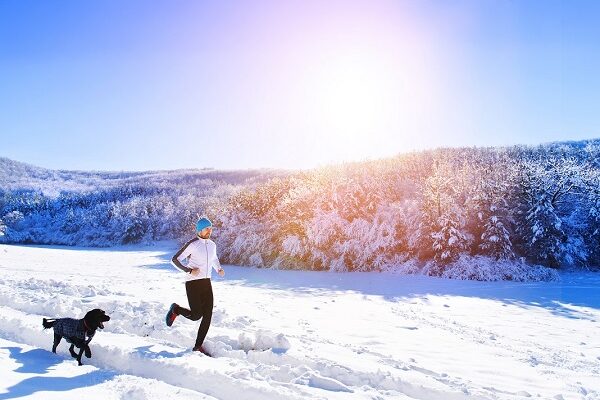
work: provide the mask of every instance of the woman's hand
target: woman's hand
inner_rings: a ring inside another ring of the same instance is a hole
[[[224,270],[221,268],[218,272],[219,276],[223,277],[225,274]]]
[[[190,273],[190,275],[194,276],[198,276],[200,272],[200,270],[196,268],[193,268]]]

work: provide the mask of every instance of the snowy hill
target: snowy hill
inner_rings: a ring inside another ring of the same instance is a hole
[[[177,248],[166,244],[153,248],[76,249],[0,245],[0,399],[161,399],[174,397],[185,399],[328,399],[513,400],[534,398],[558,400],[600,400],[600,349],[596,343],[600,332],[600,309],[599,276],[591,274],[562,274],[560,283],[493,283],[454,281],[429,277],[386,274],[281,271],[225,266],[227,276],[213,280],[215,299],[213,323],[205,343],[215,359],[190,352],[198,324],[179,318],[170,329],[164,325],[164,316],[170,302],[186,303],[182,277],[167,261]],[[78,368],[63,341],[56,354],[51,353],[52,333],[41,329],[42,317],[81,317],[88,309],[102,307],[112,318],[90,344],[94,355]]]
[[[50,196],[55,196],[62,192],[85,192],[98,191],[126,186],[143,186],[147,188],[166,188],[184,185],[192,186],[205,184],[212,181],[236,185],[257,181],[263,181],[281,175],[285,171],[268,170],[222,171],[211,169],[196,169],[165,171],[121,172],[81,171],[71,171],[47,169],[0,157],[0,190],[27,190],[38,191]]]

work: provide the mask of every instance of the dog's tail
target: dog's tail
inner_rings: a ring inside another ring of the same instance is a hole
[[[44,318],[43,319],[43,325],[44,329],[48,329],[52,327],[53,327],[56,322],[56,320],[51,320]]]

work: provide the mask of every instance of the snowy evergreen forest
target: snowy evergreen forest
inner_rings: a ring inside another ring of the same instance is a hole
[[[185,240],[192,236],[194,223],[198,216],[207,215],[215,224],[213,239],[217,242],[222,262],[262,267],[342,271],[378,271],[387,270],[480,280],[514,279],[519,280],[552,279],[555,268],[597,268],[600,264],[600,140],[514,147],[441,149],[404,154],[388,159],[351,163],[303,171],[240,171],[188,170],[135,173],[106,173],[51,171],[0,158],[0,242],[94,246],[108,246],[171,239]]]

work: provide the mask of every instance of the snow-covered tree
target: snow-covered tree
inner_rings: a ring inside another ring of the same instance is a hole
[[[587,202],[587,219],[584,230],[583,235],[587,249],[589,249],[589,261],[593,267],[600,267],[600,170],[591,170],[586,175],[585,195]]]
[[[470,165],[468,170],[470,178],[467,190],[466,210],[469,216],[467,226],[474,239],[471,248],[471,254],[479,254],[497,259],[510,259],[515,256],[511,238],[511,231],[512,213],[508,200],[515,182],[513,170],[510,160],[507,159],[506,154],[491,151],[484,153]]]
[[[434,168],[433,174],[425,181],[421,199],[421,222],[419,228],[420,253],[422,258],[435,260],[438,264],[445,264],[458,258],[461,252],[465,251],[469,244],[469,236],[464,232],[465,222],[465,217],[461,208],[458,203],[458,198],[456,189],[457,183],[452,174],[452,167],[447,164],[437,164]]]
[[[587,251],[581,247],[582,241],[578,239],[577,214],[582,210],[573,203],[580,201],[581,178],[583,171],[575,159],[551,159],[522,162],[520,174],[521,193],[518,199],[520,219],[518,225],[521,241],[520,246],[528,258],[537,263],[554,267],[558,267],[564,264],[574,264],[585,261]]]
[[[560,264],[562,244],[566,241],[567,237],[563,229],[563,225],[561,220],[552,204],[550,196],[546,193],[541,193],[534,203],[529,209],[526,216],[527,225],[529,232],[527,236],[529,246],[531,250],[531,254],[536,261],[548,265],[556,267]]]
[[[491,214],[488,218],[484,225],[484,230],[481,236],[481,242],[479,245],[482,254],[498,259],[509,259],[514,258],[514,254],[510,237],[511,236],[504,224],[496,214],[495,216],[496,206],[491,206],[490,209]]]

